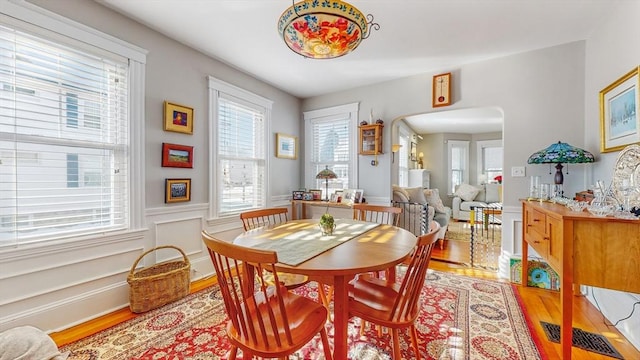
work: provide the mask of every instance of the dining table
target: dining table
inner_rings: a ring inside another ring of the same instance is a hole
[[[349,294],[347,285],[358,274],[384,270],[400,263],[408,257],[417,244],[417,236],[406,230],[395,226],[345,219],[336,219],[336,228],[332,235],[323,235],[319,228],[317,219],[289,220],[282,224],[268,225],[244,232],[234,239],[235,244],[248,247],[275,250],[278,255],[277,271],[286,273],[306,275],[311,279],[323,284],[332,284],[334,288],[333,324],[334,328],[334,359],[347,359],[348,349]]]

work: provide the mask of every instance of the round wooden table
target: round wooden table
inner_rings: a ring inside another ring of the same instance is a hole
[[[400,228],[388,225],[380,225],[316,256],[296,266],[277,264],[278,271],[306,275],[323,283],[334,284],[334,359],[347,359],[348,303],[348,284],[357,274],[383,270],[401,263],[411,252],[415,246],[417,239],[415,235],[408,231]],[[290,233],[317,226],[317,220],[308,219],[304,220],[295,220],[273,226],[268,226],[248,231],[235,238],[234,243],[243,246],[251,247],[267,241],[277,241]]]

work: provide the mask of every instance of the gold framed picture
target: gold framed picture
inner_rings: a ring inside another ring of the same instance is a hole
[[[165,203],[186,202],[191,200],[191,179],[165,179]]]
[[[165,100],[164,105],[164,130],[189,134],[193,134],[193,123],[194,109],[183,105],[179,105]]]
[[[280,133],[276,133],[276,157],[280,158],[291,159],[297,159],[297,137]]]
[[[600,112],[601,142],[601,153],[621,150],[627,145],[640,142],[640,129],[638,96],[639,86],[639,68],[638,66],[599,92]]]

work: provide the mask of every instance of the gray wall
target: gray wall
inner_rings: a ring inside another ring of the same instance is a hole
[[[257,94],[273,101],[270,145],[275,142],[275,133],[280,132],[300,136],[301,103],[299,99],[158,33],[91,0],[32,0],[31,3],[147,50],[145,108],[145,157],[144,172],[145,204],[139,207],[144,211],[145,229],[132,234],[76,239],[62,244],[46,244],[34,251],[24,247],[0,250],[0,268],[4,270],[0,280],[0,289],[6,290],[0,302],[0,330],[20,325],[31,324],[47,331],[59,330],[128,305],[128,286],[126,279],[131,266],[141,253],[156,246],[172,244],[183,249],[190,258],[193,279],[209,276],[213,270],[199,232],[204,228],[225,239],[231,238],[242,230],[239,218],[211,219],[209,213],[209,141],[207,76],[212,76]],[[287,204],[292,190],[299,187],[300,161],[275,158],[274,146],[269,146],[271,178],[278,181],[270,181],[268,205]],[[163,131],[163,104],[166,100],[194,108],[194,135]],[[161,168],[161,146],[163,142],[194,146],[194,169]],[[183,177],[192,179],[192,197],[189,203],[164,204],[164,178]],[[176,257],[175,253],[164,250],[147,256],[139,263],[144,266]]]
[[[603,180],[608,184],[611,180],[618,152],[600,153],[600,141],[599,92],[619,78],[636,67],[640,64],[640,47],[638,43],[640,36],[640,23],[637,18],[640,13],[640,1],[626,1],[613,15],[604,21],[598,30],[594,32],[587,42],[586,50],[585,93],[585,140],[586,148],[594,153],[597,162],[589,166],[585,184],[592,184],[599,179]],[[628,316],[632,312],[634,302],[640,301],[640,295],[623,293],[593,288],[590,294],[590,298],[595,305],[594,297],[604,315],[613,323]],[[632,317],[625,321],[621,321],[617,327],[636,348],[640,348],[640,315],[637,310]]]
[[[434,72],[452,71],[453,77],[453,104],[445,110],[477,107],[494,106],[502,109],[504,116],[504,198],[506,207],[519,207],[518,199],[526,196],[528,189],[528,178],[510,178],[511,166],[524,166],[530,154],[557,141],[562,140],[579,147],[584,146],[584,56],[585,42],[581,41],[544,49]],[[303,102],[303,111],[318,109],[341,103],[360,101],[361,109],[373,109],[387,123],[408,114],[441,111],[431,108],[430,98],[432,73],[416,76],[306,99]],[[359,164],[360,172],[359,188],[363,188],[369,197],[389,197],[391,182],[390,140],[391,126],[384,126],[384,156],[379,157],[380,164],[376,169],[368,165],[369,159],[361,156]],[[569,193],[585,189],[582,166],[573,166],[572,175],[564,180]],[[550,182],[552,178],[545,166],[527,166],[527,175],[539,175]],[[549,92],[549,84],[553,84],[553,92]]]

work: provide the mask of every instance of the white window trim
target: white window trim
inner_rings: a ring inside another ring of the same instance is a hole
[[[129,155],[128,159],[129,187],[129,228],[127,232],[139,231],[145,227],[144,215],[145,197],[145,174],[144,169],[145,125],[145,75],[147,51],[141,48],[82,24],[22,0],[0,0],[1,14],[38,27],[47,32],[57,33],[69,38],[81,41],[120,56],[130,59],[129,74]],[[86,236],[73,238],[81,241],[86,241]],[[117,235],[111,238],[118,242],[121,237]],[[52,244],[44,242],[42,246]]]
[[[216,135],[218,120],[218,98],[220,93],[225,93],[261,106],[265,108],[265,155],[265,181],[264,202],[267,206],[270,206],[271,193],[269,183],[270,176],[269,167],[270,158],[268,155],[272,145],[273,140],[271,135],[271,114],[273,101],[211,76],[208,77],[209,99],[209,152],[210,156],[209,171],[209,211],[210,217],[216,219],[220,218],[217,201],[222,185],[216,176],[218,171],[218,158],[217,154],[218,144],[218,140]],[[238,215],[230,215],[223,218],[236,218]]]
[[[357,123],[359,107],[359,102],[326,108],[308,111],[303,113],[305,125],[305,154],[313,154],[313,141],[310,140],[312,136],[312,126],[307,126],[311,121],[320,119],[349,118],[349,125],[351,129],[350,148],[349,184],[349,188],[358,188],[358,169],[357,138],[358,134],[357,127]],[[316,174],[310,161],[305,161],[305,177],[304,179],[305,187],[313,187]]]
[[[449,187],[452,182],[452,169],[451,156],[453,147],[461,147],[466,148],[465,161],[465,170],[464,168],[462,183],[469,183],[469,156],[470,142],[465,140],[464,141],[458,140],[448,140],[447,143],[447,191],[449,196],[453,193]]]
[[[489,147],[503,147],[502,140],[483,140],[481,141],[477,141],[476,146],[476,156],[477,170],[478,168],[477,175],[477,183],[480,184],[484,181],[483,180],[487,182],[493,179],[484,179],[483,174],[484,176],[484,167],[483,160],[484,154],[483,149]]]

